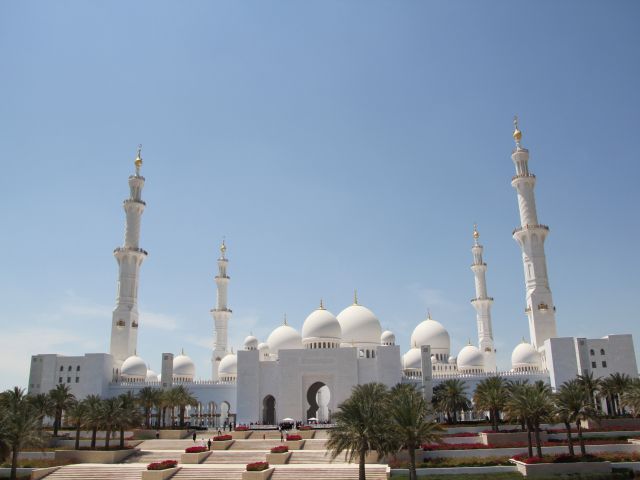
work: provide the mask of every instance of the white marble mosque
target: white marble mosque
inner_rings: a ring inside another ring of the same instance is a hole
[[[272,425],[285,418],[330,420],[331,413],[349,395],[354,385],[376,381],[392,386],[403,381],[424,386],[427,392],[443,380],[453,378],[465,379],[471,393],[477,383],[488,376],[499,374],[508,379],[544,380],[554,388],[577,375],[591,372],[600,377],[616,372],[638,377],[633,339],[631,334],[610,335],[595,339],[556,336],[556,311],[548,279],[544,244],[550,229],[538,221],[534,192],[536,177],[529,170],[529,151],[521,145],[522,134],[516,122],[513,135],[516,145],[511,157],[516,169],[511,183],[517,194],[521,224],[513,232],[513,237],[521,248],[525,279],[525,297],[530,339],[514,346],[510,366],[499,368],[496,363],[491,314],[493,299],[489,295],[485,276],[487,268],[478,230],[474,225],[471,268],[475,279],[475,297],[471,302],[476,311],[477,343],[465,345],[456,355],[451,352],[450,336],[446,328],[430,315],[415,326],[406,352],[402,353],[392,331],[382,331],[380,319],[354,295],[353,303],[335,315],[321,304],[307,316],[300,333],[284,320],[263,342],[252,335],[247,336],[242,349],[234,353],[228,343],[228,326],[233,314],[227,302],[229,284],[227,246],[222,243],[218,260],[217,305],[211,312],[214,322],[215,338],[210,379],[197,380],[195,363],[185,354],[161,353],[161,371],[156,373],[136,354],[139,323],[137,296],[140,268],[148,253],[139,246],[141,216],[146,206],[141,194],[146,180],[140,173],[143,161],[139,149],[135,164],[135,174],[129,177],[130,197],[124,201],[126,224],[124,245],[113,252],[119,267],[116,307],[112,313],[110,353],[90,353],[80,356],[41,354],[32,356],[29,383],[29,393],[46,392],[60,383],[69,384],[78,398],[93,394],[108,397],[147,386],[166,388],[179,384],[187,387],[200,403],[189,412],[206,423],[218,425],[230,419],[239,423],[259,422]]]

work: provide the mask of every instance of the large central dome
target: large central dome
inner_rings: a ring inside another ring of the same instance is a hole
[[[324,308],[318,308],[311,313],[306,319],[302,328],[302,332],[303,344],[308,345],[318,343],[318,341],[323,341],[324,345],[328,344],[337,344],[340,340],[342,336],[341,327],[339,322],[333,314]]]
[[[353,304],[345,309],[337,316],[342,332],[342,346],[367,346],[380,345],[380,339],[382,331],[380,323],[378,319],[372,311],[365,307],[357,304]]]
[[[272,331],[268,338],[266,343],[268,344],[270,353],[274,354],[278,354],[279,350],[290,349],[302,349],[302,339],[298,331],[285,323]]]
[[[411,347],[419,347],[427,345],[431,345],[431,352],[439,358],[444,358],[445,360],[449,357],[450,349],[450,339],[449,334],[442,324],[434,320],[430,316],[425,320],[417,325],[412,334],[411,339]]]

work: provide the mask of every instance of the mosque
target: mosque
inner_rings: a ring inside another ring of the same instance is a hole
[[[275,424],[283,419],[330,421],[332,412],[349,396],[353,386],[374,381],[391,386],[403,382],[423,386],[428,397],[439,382],[453,378],[465,380],[471,393],[480,380],[496,374],[508,379],[544,380],[554,388],[579,374],[592,373],[603,377],[616,372],[638,377],[632,334],[609,335],[598,339],[558,337],[556,331],[556,311],[548,279],[544,244],[550,229],[538,221],[534,192],[537,177],[529,171],[529,151],[521,145],[522,135],[516,120],[513,135],[516,144],[511,156],[516,170],[511,182],[517,194],[520,224],[512,233],[521,250],[525,281],[526,315],[528,319],[530,342],[524,340],[513,349],[510,368],[500,369],[496,364],[491,315],[493,299],[489,296],[485,277],[487,269],[478,230],[474,225],[471,268],[475,279],[475,298],[470,301],[476,312],[477,344],[468,344],[454,356],[451,351],[450,335],[444,326],[429,315],[414,328],[407,351],[403,354],[392,331],[382,331],[379,318],[354,295],[353,303],[335,316],[321,304],[305,319],[301,333],[288,324],[286,318],[263,342],[251,335],[247,336],[242,349],[234,353],[228,344],[228,325],[233,313],[226,300],[229,284],[227,246],[222,242],[216,278],[217,304],[211,311],[214,323],[215,339],[210,380],[197,380],[195,364],[186,354],[162,353],[160,374],[147,367],[147,363],[136,354],[139,323],[137,296],[140,268],[148,253],[139,246],[141,217],[146,205],[141,197],[145,179],[141,174],[142,160],[139,148],[135,164],[135,174],[129,177],[130,196],[124,202],[126,225],[124,245],[113,250],[119,269],[116,305],[112,313],[110,353],[88,353],[82,356],[40,354],[32,356],[29,381],[29,393],[47,392],[58,384],[68,384],[79,399],[91,394],[109,397],[148,386],[160,388],[185,385],[199,401],[189,412],[196,422],[216,426],[226,422]]]

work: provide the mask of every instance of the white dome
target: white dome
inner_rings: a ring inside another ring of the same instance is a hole
[[[385,330],[381,335],[380,339],[380,343],[383,345],[395,345],[395,337],[394,333],[388,330]]]
[[[159,376],[157,373],[150,369],[148,369],[146,375],[146,381],[149,382],[158,382],[159,380]]]
[[[237,376],[237,354],[230,353],[223,357],[219,365],[218,370],[218,374],[220,378],[232,376]]]
[[[448,363],[451,364],[456,364],[457,361],[456,358],[457,357],[451,356],[448,359]]]
[[[484,357],[481,351],[475,346],[470,344],[462,348],[457,357],[457,368],[461,371],[484,369]]]
[[[258,340],[255,336],[251,335],[250,335],[245,338],[244,343],[244,349],[247,350],[256,350],[258,347]]]
[[[448,358],[450,351],[450,339],[449,334],[443,325],[429,317],[416,326],[411,336],[411,347],[419,347],[427,345],[431,345],[431,352],[435,354],[441,354]]]
[[[121,367],[121,374],[124,378],[133,379],[137,379],[142,380],[146,379],[147,373],[147,369],[146,364],[142,358],[136,355],[132,355],[126,359],[123,363]]]
[[[183,378],[185,377],[193,379],[195,375],[195,365],[193,361],[188,356],[182,353],[174,357],[173,364],[173,373],[174,377]]]
[[[286,324],[284,324],[274,329],[267,339],[267,345],[268,343],[270,353],[278,354],[279,350],[290,349],[302,349],[302,339],[297,330]]]
[[[409,369],[418,370],[422,370],[421,354],[421,350],[418,348],[411,348],[403,357],[403,367],[405,370]]]
[[[320,308],[313,311],[305,320],[302,329],[302,334],[303,342],[310,340],[325,339],[329,340],[340,341],[342,335],[340,324],[334,315],[324,308]]]
[[[375,345],[379,345],[382,331],[379,320],[372,311],[365,307],[357,304],[354,304],[343,310],[337,317],[342,330],[342,345],[345,346]]]
[[[523,339],[523,342],[516,346],[512,353],[511,360],[513,370],[534,369],[539,369],[540,365],[540,355],[531,344],[527,343]]]
[[[269,353],[269,346],[266,342],[262,342],[257,346],[258,350],[262,352]]]

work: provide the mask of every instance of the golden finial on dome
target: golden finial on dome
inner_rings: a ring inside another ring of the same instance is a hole
[[[429,308],[427,314],[427,319],[431,320],[429,319],[431,319],[431,315],[430,310]]]
[[[137,155],[134,164],[135,162],[136,169],[139,170],[143,163],[142,157],[141,156],[142,144],[139,144],[138,147],[137,151]]]
[[[353,304],[356,305],[358,305],[358,302],[357,289],[354,289],[354,300]]]
[[[222,242],[220,246],[220,250],[222,257],[223,259],[224,257],[226,252],[226,248],[225,237],[223,237]]]
[[[324,310],[323,300],[321,297],[320,302],[319,309],[322,310]]]
[[[477,223],[474,223],[473,232],[473,238],[477,241],[480,235],[477,229]]]
[[[283,325],[287,326],[285,325],[288,325],[287,320],[287,315],[286,313],[284,314]]]
[[[518,116],[516,115],[513,122],[514,124],[514,128],[513,137],[517,145],[519,146],[522,136],[522,132],[519,130],[518,125]]]

